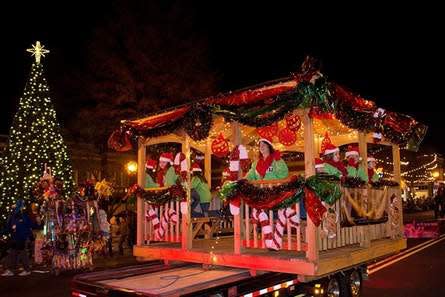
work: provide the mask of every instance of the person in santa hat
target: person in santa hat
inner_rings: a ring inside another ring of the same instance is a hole
[[[267,180],[282,179],[288,177],[288,169],[287,165],[281,157],[281,153],[273,148],[272,139],[262,138],[259,141],[259,158],[257,161],[253,162],[251,168],[247,174],[245,179],[252,180]]]
[[[335,176],[339,178],[347,177],[347,172],[346,168],[342,162],[341,163],[340,157],[339,148],[332,143],[327,134],[323,141],[322,146],[322,150],[324,165],[324,172],[329,175]]]
[[[210,189],[208,183],[206,179],[202,174],[202,170],[198,163],[194,163],[192,166],[192,172],[191,187],[192,191],[191,196],[192,194],[192,199],[196,204],[198,200],[202,211],[204,216],[208,217],[209,208],[211,200],[211,194]],[[192,209],[194,209],[195,208],[192,204]]]
[[[146,173],[145,187],[148,188],[150,188],[159,187],[158,183],[155,182],[156,175],[155,175],[157,163],[155,160],[151,159],[148,159],[145,165]]]
[[[174,158],[172,153],[168,152],[165,152],[160,155],[159,162],[159,167],[158,169],[156,181],[160,188],[161,187],[170,186],[175,185],[178,179],[178,176],[175,171],[173,165],[172,167]]]
[[[347,151],[345,155],[347,162],[347,176],[350,177],[355,178],[359,178],[365,182],[367,182],[368,178],[365,171],[364,170],[360,165],[359,167],[360,163],[359,150],[357,146],[349,146]]]
[[[368,156],[367,160],[368,166],[368,182],[371,183],[377,182],[380,180],[380,176],[378,174],[375,169],[376,167],[376,159],[372,156]]]

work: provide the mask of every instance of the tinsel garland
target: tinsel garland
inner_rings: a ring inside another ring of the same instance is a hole
[[[366,186],[368,183],[360,178],[358,177],[348,177],[350,176],[346,177],[342,180],[342,185],[343,187],[352,188],[360,188]]]
[[[241,180],[234,182],[226,183],[222,188],[219,194],[222,198],[230,201],[242,199],[252,207],[260,209],[279,209],[288,206],[297,202],[303,197],[305,188],[308,188],[315,193],[320,200],[332,205],[335,201],[341,197],[341,192],[338,184],[329,182],[316,176],[309,177],[306,181],[302,176],[293,176],[290,181],[281,185],[271,187],[261,188],[248,182],[247,180]]]
[[[377,188],[390,187],[398,187],[399,185],[399,183],[395,181],[391,180],[382,179],[376,182],[372,182],[371,185],[373,188]]]
[[[173,185],[166,189],[158,190],[154,190],[146,191],[140,187],[136,183],[128,190],[127,198],[132,199],[139,196],[140,197],[149,204],[158,206],[163,205],[171,201],[181,201],[185,199],[186,195],[185,191],[181,185]]]
[[[186,132],[193,140],[198,141],[205,139],[208,137],[212,124],[212,115],[211,110],[207,107],[203,105],[196,105],[188,112],[183,121],[183,126]]]

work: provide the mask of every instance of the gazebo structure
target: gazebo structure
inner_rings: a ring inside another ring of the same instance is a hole
[[[210,180],[212,165],[212,142],[222,134],[232,147],[245,146],[251,159],[255,159],[258,138],[265,133],[272,137],[277,150],[304,153],[304,177],[292,176],[285,180],[248,182],[231,182],[239,194],[228,194],[233,217],[192,219],[190,213],[190,172],[184,178],[185,197],[182,201],[173,194],[168,200],[165,189],[140,190],[137,200],[137,242],[133,253],[137,257],[172,261],[176,260],[249,269],[254,275],[256,271],[269,271],[293,273],[308,277],[320,276],[399,251],[407,246],[403,237],[402,210],[400,195],[400,145],[416,148],[424,137],[426,127],[408,116],[378,108],[373,101],[366,100],[335,83],[329,82],[307,58],[299,72],[290,77],[269,82],[249,88],[196,101],[139,119],[122,121],[121,126],[110,138],[109,144],[118,151],[127,148],[131,139],[136,140],[138,148],[138,185],[143,188],[145,179],[146,146],[162,143],[180,143],[190,169],[191,147],[203,153],[206,178]],[[352,186],[333,180],[324,180],[315,176],[315,158],[319,156],[321,143],[326,132],[337,146],[358,142],[361,158],[367,160],[367,143],[374,143],[376,132],[384,137],[378,140],[381,145],[391,146],[394,166],[394,178],[392,182]],[[258,207],[266,214],[273,232],[277,232],[279,223],[272,213],[281,207],[291,209],[298,218],[296,224],[291,224],[292,217],[287,217],[280,235],[283,242],[279,251],[267,250],[267,236],[259,227],[259,221],[251,219]],[[155,225],[146,214],[151,209],[161,221],[164,214],[178,214],[177,223],[169,217],[164,220],[165,228],[162,238],[157,235]],[[221,226],[233,230],[228,235],[215,235]],[[307,218],[303,219],[300,208],[302,198],[306,206]],[[254,190],[258,197],[248,197],[247,189]],[[271,194],[268,201],[259,201],[260,196],[264,200],[268,190]],[[330,191],[320,191],[317,185],[325,185]],[[199,236],[201,227],[207,230],[203,239]],[[238,174],[240,180],[245,173],[241,165]],[[156,200],[156,194],[162,195],[163,200]]]

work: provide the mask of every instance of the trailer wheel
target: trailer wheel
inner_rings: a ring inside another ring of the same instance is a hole
[[[351,297],[357,297],[361,296],[362,286],[362,277],[360,271],[359,271],[355,269],[351,271],[348,276],[348,285]]]
[[[339,278],[335,277],[331,277],[328,282],[327,286],[326,287],[326,296],[329,297],[340,297],[340,282]]]

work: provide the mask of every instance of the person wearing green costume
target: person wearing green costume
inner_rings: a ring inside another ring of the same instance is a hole
[[[145,188],[154,188],[159,186],[154,180],[156,179],[155,175],[157,163],[155,160],[151,159],[148,159],[145,166],[146,170],[146,173]]]
[[[368,178],[369,178],[368,182],[371,183],[377,182],[380,180],[380,176],[378,174],[375,169],[376,165],[376,159],[372,156],[368,156],[367,160],[368,166]]]
[[[323,169],[324,169],[324,173],[329,175],[339,177],[337,178],[342,179],[347,176],[347,171],[345,166],[340,160],[340,155],[338,147],[332,144],[327,134],[326,135],[322,143],[322,151],[324,164]]]
[[[159,162],[159,166],[156,179],[156,183],[157,183],[159,187],[168,187],[176,184],[178,179],[178,175],[177,175],[173,166],[173,154],[169,152],[165,152],[160,155]]]
[[[354,178],[358,178],[365,182],[365,183],[368,182],[368,177],[364,169],[360,166],[359,157],[359,151],[358,147],[354,146],[350,146],[349,145],[348,150],[345,154],[347,161],[347,176],[350,177]]]
[[[271,140],[265,138],[261,138],[259,142],[259,159],[252,164],[251,168],[248,172],[246,176],[246,180],[268,180],[283,179],[288,177],[288,168],[286,163],[281,159],[281,155],[279,151],[274,150]]]
[[[192,166],[192,175],[191,184],[192,194],[191,192],[192,198],[192,209],[196,209],[198,202],[202,211],[202,215],[208,217],[209,208],[211,200],[212,199],[210,189],[207,181],[202,174],[202,170],[198,164],[194,163]]]

